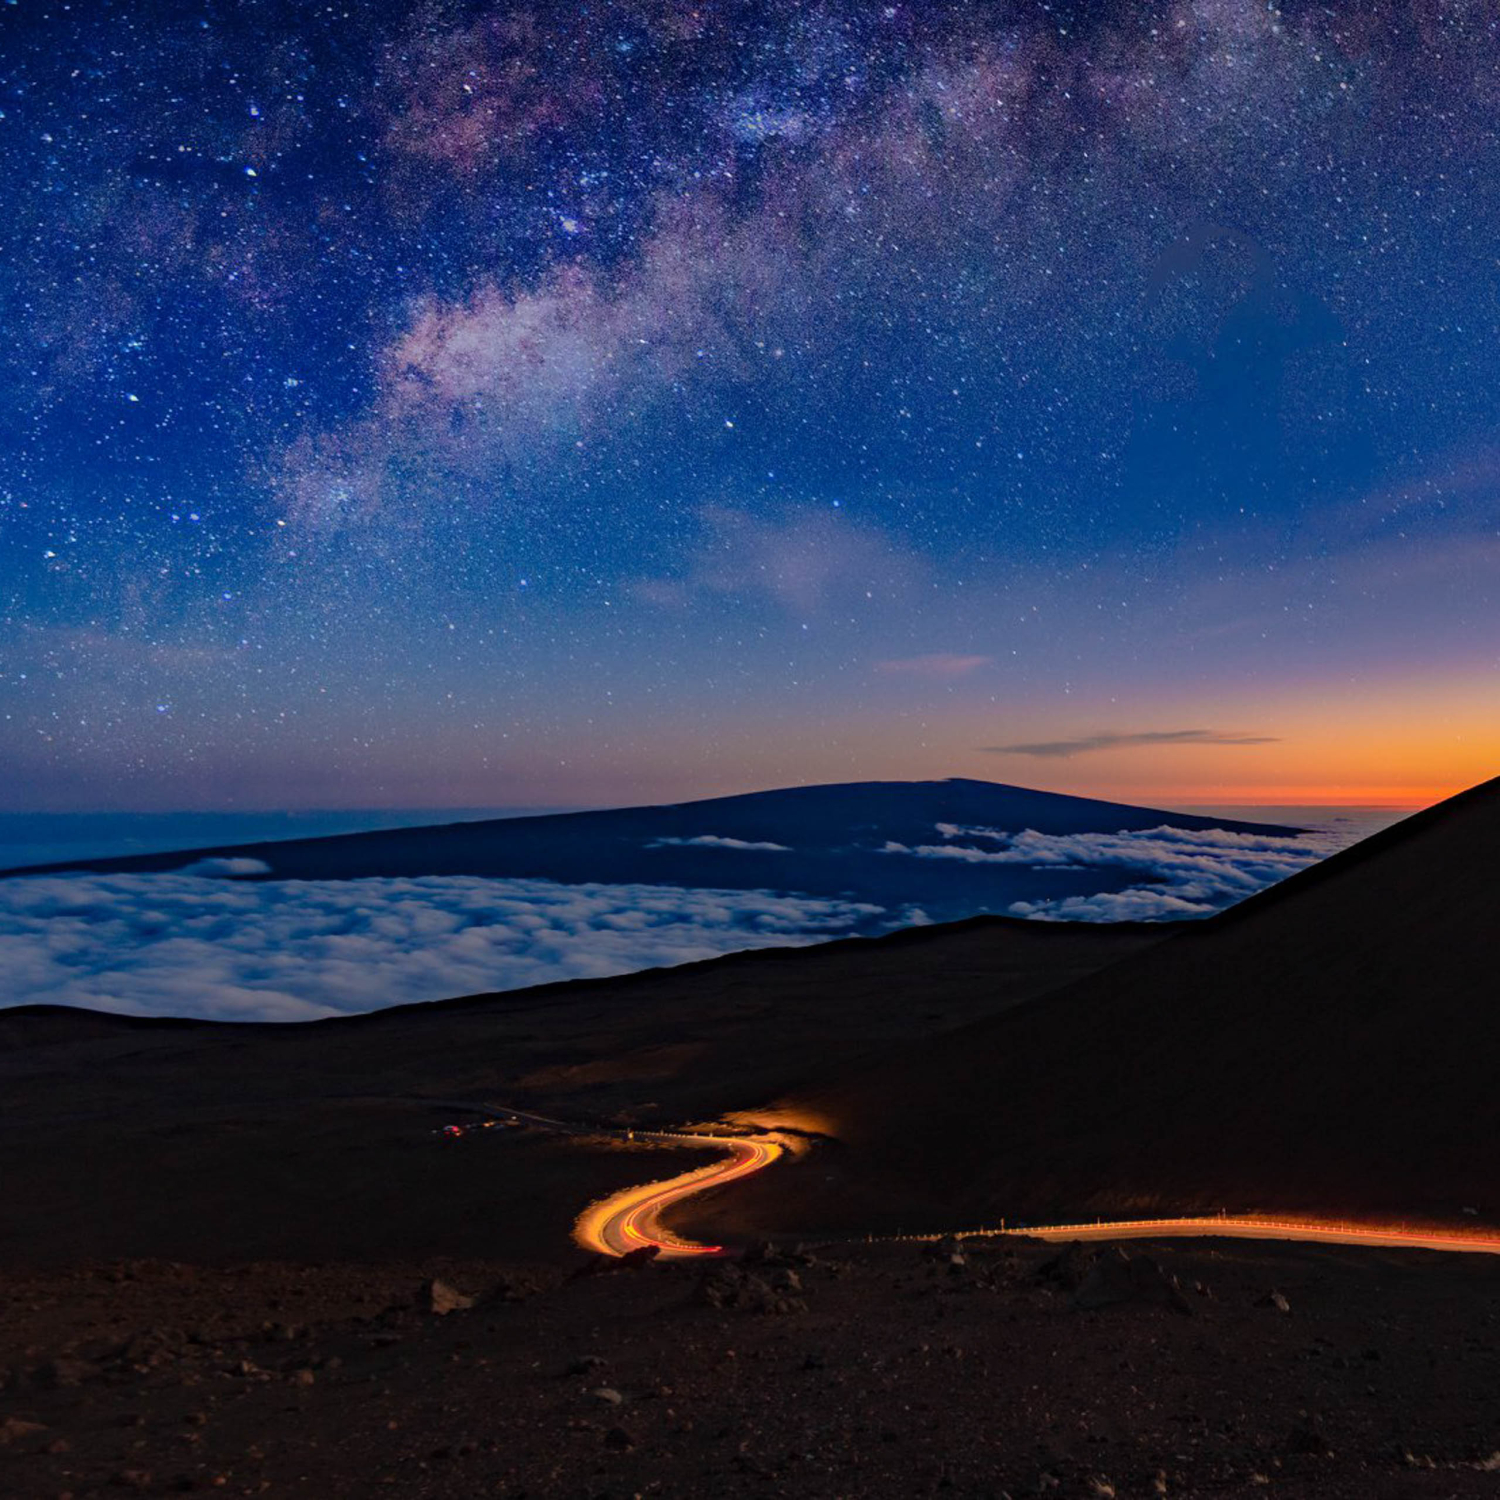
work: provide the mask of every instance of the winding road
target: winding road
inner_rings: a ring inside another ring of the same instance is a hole
[[[1500,1254],[1500,1233],[1410,1227],[1402,1225],[1357,1224],[1344,1221],[1297,1220],[1255,1216],[1210,1216],[1041,1226],[979,1232],[980,1236],[1014,1235],[1058,1241],[1148,1238],[1220,1237],[1359,1245],[1392,1248],[1420,1248],[1464,1252]]]
[[[639,1143],[712,1148],[726,1152],[725,1159],[669,1178],[623,1189],[586,1208],[575,1223],[574,1238],[583,1247],[614,1258],[649,1249],[666,1259],[724,1254],[723,1246],[700,1244],[677,1235],[659,1222],[664,1211],[686,1198],[755,1174],[800,1146],[793,1138],[777,1132],[735,1136],[704,1133],[636,1132],[573,1125],[528,1112],[481,1104],[433,1101],[491,1116],[483,1124],[511,1123],[576,1135],[609,1135]],[[1051,1241],[1086,1241],[1155,1238],[1219,1237],[1500,1254],[1500,1232],[1489,1228],[1448,1228],[1250,1215],[1220,1215],[993,1228],[938,1234],[899,1235],[876,1237],[915,1242],[998,1237],[1036,1238]]]
[[[649,1138],[681,1145],[702,1145],[727,1150],[728,1158],[669,1179],[622,1190],[586,1209],[575,1225],[574,1237],[581,1246],[613,1257],[653,1247],[664,1258],[721,1254],[724,1247],[698,1244],[681,1238],[660,1224],[661,1212],[682,1199],[753,1174],[780,1158],[787,1148],[774,1137],[721,1137],[708,1134]]]

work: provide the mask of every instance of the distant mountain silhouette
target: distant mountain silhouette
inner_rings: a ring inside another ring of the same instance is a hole
[[[827,1120],[847,1149],[826,1153],[814,1178],[789,1170],[736,1196],[731,1211],[762,1228],[879,1228],[1185,1212],[1285,1209],[1457,1218],[1465,1207],[1500,1221],[1494,1154],[1500,1123],[1495,1059],[1500,1055],[1500,780],[1493,780],[1415,816],[1162,943],[1043,998],[916,1045],[800,1095],[800,1107]]]
[[[913,846],[940,842],[938,824],[1057,834],[1136,832],[1161,826],[1294,836],[1298,828],[1182,814],[973,780],[953,779],[927,782],[874,782],[798,787],[676,804],[503,819],[147,854],[31,867],[27,874],[64,870],[168,872],[204,858],[259,859],[276,879],[445,876],[528,877],[571,883],[648,883],[672,886],[778,890],[871,902],[893,913],[914,906],[938,921],[1008,908],[1013,902],[1117,890],[1142,881],[1142,871],[1125,869],[1062,869],[895,857],[880,852],[888,842]],[[733,842],[707,845],[681,842],[705,838]]]

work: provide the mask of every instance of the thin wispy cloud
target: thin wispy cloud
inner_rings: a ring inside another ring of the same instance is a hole
[[[712,835],[701,835],[694,837],[664,837],[649,842],[647,848],[656,848],[676,846],[687,847],[703,847],[742,851],[791,852],[789,846],[774,842],[748,841],[735,838]]]
[[[979,747],[987,753],[1020,755],[1041,758],[1067,758],[1080,754],[1137,746],[1160,745],[1176,745],[1249,746],[1279,743],[1279,737],[1228,733],[1202,729],[1123,733],[1104,733],[1067,739]]]

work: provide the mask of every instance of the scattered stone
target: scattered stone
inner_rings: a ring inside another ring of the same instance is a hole
[[[789,1271],[782,1274],[793,1278],[796,1287],[785,1285],[777,1286],[762,1276],[733,1263],[725,1262],[704,1276],[699,1284],[697,1294],[698,1300],[718,1309],[750,1312],[762,1314],[790,1314],[806,1312],[806,1303],[790,1293],[801,1288],[801,1282]]]
[[[608,1387],[600,1387],[588,1392],[592,1398],[604,1404],[617,1406],[623,1404],[624,1398],[621,1392],[616,1389]]]
[[[16,1440],[48,1430],[45,1424],[29,1421],[12,1416],[0,1420],[0,1445],[8,1444]]]
[[[603,1357],[593,1354],[587,1354],[579,1357],[572,1361],[564,1373],[568,1376],[574,1377],[585,1375],[603,1366],[606,1362]]]
[[[1285,1296],[1278,1290],[1273,1290],[1257,1300],[1256,1306],[1269,1307],[1283,1314],[1289,1314],[1291,1310],[1289,1302]]]
[[[1325,1436],[1313,1426],[1308,1425],[1295,1428],[1288,1434],[1287,1447],[1293,1453],[1323,1456],[1331,1456],[1333,1451]]]
[[[944,1236],[924,1247],[924,1255],[928,1258],[948,1264],[964,1264],[966,1259],[963,1252],[962,1242],[955,1236]]]
[[[152,1488],[153,1477],[151,1471],[140,1469],[124,1469],[112,1476],[111,1483],[117,1487],[143,1491]]]
[[[1074,1295],[1074,1306],[1086,1310],[1130,1303],[1165,1306],[1185,1315],[1193,1311],[1174,1277],[1167,1274],[1153,1258],[1144,1255],[1130,1256],[1117,1246],[1094,1261]]]
[[[1074,1241],[1067,1245],[1061,1253],[1042,1263],[1036,1271],[1037,1279],[1066,1291],[1078,1291],[1097,1258],[1079,1242]]]
[[[607,1430],[602,1438],[605,1446],[615,1451],[626,1451],[635,1447],[635,1440],[629,1432],[622,1427],[616,1426]]]
[[[425,1288],[425,1301],[430,1312],[437,1315],[446,1315],[452,1312],[471,1309],[475,1304],[475,1299],[462,1293],[447,1283],[434,1278]]]
[[[1474,1468],[1482,1472],[1500,1472],[1500,1450],[1496,1450],[1487,1457],[1475,1462]]]
[[[654,1262],[660,1254],[660,1248],[654,1244],[637,1248],[617,1258],[614,1264],[619,1269],[635,1270],[640,1269]]]
[[[180,1358],[186,1351],[187,1339],[179,1330],[151,1328],[132,1335],[118,1351],[117,1361],[140,1374]]]
[[[304,1387],[312,1386],[316,1379],[314,1371],[309,1368],[302,1368],[293,1372],[290,1378],[292,1384]]]
[[[37,1384],[47,1388],[75,1387],[98,1376],[101,1372],[97,1365],[80,1359],[58,1358],[46,1362],[36,1370],[34,1378]]]

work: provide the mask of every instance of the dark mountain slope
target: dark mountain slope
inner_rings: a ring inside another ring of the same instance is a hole
[[[1489,782],[1415,817],[1148,951],[1050,996],[929,1041],[801,1096],[801,1106],[828,1118],[848,1148],[826,1159],[815,1186],[796,1171],[748,1185],[726,1212],[796,1228],[959,1224],[1100,1214],[1282,1208],[1457,1218],[1465,1205],[1500,1220],[1500,1091],[1494,1084],[1500,1045],[1500,781]]]
[[[573,883],[648,883],[675,886],[792,891],[827,897],[851,896],[895,912],[917,905],[936,920],[955,920],[981,910],[1004,910],[1011,902],[1122,888],[1141,879],[1139,871],[1091,869],[1083,886],[1077,871],[888,856],[880,852],[888,841],[912,846],[940,842],[939,823],[1060,834],[1148,829],[1167,823],[1186,829],[1224,828],[1234,832],[1296,834],[1297,829],[1179,814],[971,780],[878,782],[792,788],[670,805],[482,821],[124,857],[31,868],[27,873],[68,869],[122,872],[172,871],[206,857],[258,858],[280,879],[441,876],[530,877]],[[705,837],[781,848],[751,848],[683,843]]]
[[[842,1066],[1054,989],[1166,937],[1163,926],[1048,924],[982,918],[805,949],[766,950],[612,979],[579,981],[296,1025],[145,1021],[43,1005],[0,1012],[0,1155],[7,1165],[0,1203],[0,1266],[148,1255],[169,1260],[347,1256],[376,1262],[407,1254],[564,1255],[572,1219],[591,1198],[642,1175],[680,1170],[682,1158],[599,1154],[558,1139],[489,1138],[451,1151],[432,1134],[448,1114],[430,1101],[498,1100],[571,1119],[691,1120],[809,1084],[838,1059]]]

